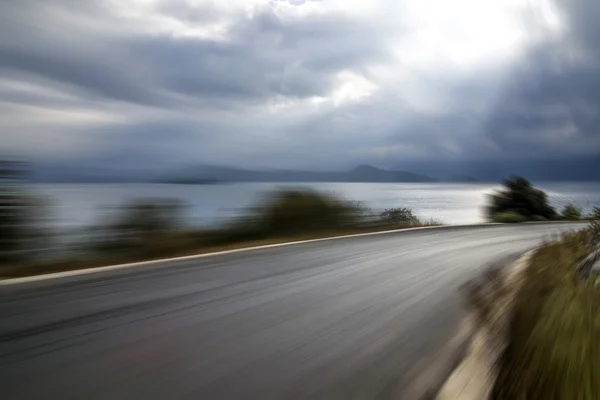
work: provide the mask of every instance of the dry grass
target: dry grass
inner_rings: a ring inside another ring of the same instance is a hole
[[[585,233],[564,235],[559,241],[542,246],[533,256],[522,287],[517,296],[508,339],[508,346],[500,362],[500,371],[492,398],[499,400],[517,399],[600,400],[600,312],[600,290],[595,284],[595,278],[581,284],[575,277],[575,268],[591,252]]]

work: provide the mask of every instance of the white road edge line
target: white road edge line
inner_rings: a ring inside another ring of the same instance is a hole
[[[5,286],[33,282],[63,278],[84,275],[92,274],[121,269],[157,264],[165,262],[173,262],[197,259],[225,255],[256,250],[288,246],[334,240],[348,238],[380,235],[421,230],[446,228],[445,229],[472,227],[481,227],[497,225],[518,225],[516,224],[488,223],[480,223],[478,224],[440,225],[441,226],[421,227],[382,231],[347,235],[307,240],[280,243],[250,247],[207,253],[145,261],[91,268],[69,271],[39,275],[28,277],[5,279],[0,279],[0,286]],[[544,224],[555,223],[559,221],[549,221],[547,222],[531,222]]]

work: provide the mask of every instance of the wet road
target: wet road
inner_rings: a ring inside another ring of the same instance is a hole
[[[399,396],[419,361],[432,354],[450,338],[463,314],[458,287],[491,262],[509,259],[535,246],[549,234],[576,228],[575,224],[533,224],[424,230],[309,243],[180,261],[167,261],[155,265],[10,286],[0,286],[0,391],[2,399],[263,399],[330,398],[339,399],[390,398]]]

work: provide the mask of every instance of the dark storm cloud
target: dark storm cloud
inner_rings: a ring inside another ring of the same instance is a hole
[[[45,78],[86,90],[92,95],[143,104],[158,104],[162,99],[155,91],[151,82],[144,80],[144,71],[135,71],[135,64],[117,43],[111,43],[115,38],[109,34],[111,24],[118,23],[98,2],[76,1],[68,0],[61,3],[20,0],[0,3],[0,70],[6,73],[17,72]]]
[[[264,9],[249,18],[237,21],[231,33],[231,41],[202,40],[197,38],[141,37],[127,42],[127,48],[134,57],[154,67],[168,89],[185,95],[203,98],[210,97],[216,100],[222,96],[231,101],[238,99],[257,101],[277,95],[299,98],[324,95],[331,90],[335,72],[346,69],[361,69],[371,62],[384,58],[385,52],[379,39],[377,30],[343,17],[335,18],[329,16],[306,20],[282,22],[271,9]],[[180,12],[172,15],[186,19],[188,13]]]
[[[485,127],[485,134],[504,150],[516,155],[526,155],[534,157],[570,157],[575,153],[581,155],[600,155],[600,66],[591,60],[600,60],[600,48],[591,45],[590,38],[595,37],[600,38],[600,27],[590,23],[584,15],[594,10],[582,9],[578,3],[573,2],[574,7],[564,9],[571,22],[585,25],[576,25],[565,42],[549,44],[532,49],[522,64],[518,66],[504,87],[502,92]],[[571,53],[574,49],[579,54],[575,56]]]
[[[159,103],[158,99],[152,91],[139,84],[127,74],[100,61],[74,54],[65,53],[52,49],[42,51],[32,52],[27,49],[0,49],[0,68],[16,71],[29,73],[87,89],[91,92],[108,98],[145,104],[155,104]]]
[[[563,7],[565,14],[568,19],[570,30],[575,43],[579,44],[588,55],[593,55],[593,60],[597,61],[600,54],[600,49],[598,46],[600,39],[600,28],[598,25],[598,15],[600,15],[600,3],[596,1],[582,0],[568,0],[559,3],[559,7]]]
[[[172,92],[198,98],[209,98],[217,101],[224,98],[230,101],[259,101],[277,94],[299,97],[304,97],[322,94],[328,90],[331,84],[328,74],[316,71],[309,71],[301,66],[286,66],[282,61],[269,59],[257,54],[256,49],[241,44],[217,43],[195,39],[178,39],[168,38],[152,39],[142,38],[129,43],[130,53],[152,66],[162,83],[163,88]]]
[[[44,123],[49,125],[69,143],[83,143],[72,151],[104,162],[146,165],[154,158],[157,163],[182,162],[219,162],[238,165],[340,167],[367,162],[386,167],[420,161],[507,160],[595,157],[600,153],[600,47],[600,28],[596,23],[600,3],[578,0],[559,3],[568,28],[561,38],[538,41],[503,72],[487,65],[461,73],[437,59],[421,68],[409,64],[411,47],[399,46],[411,36],[411,24],[401,19],[385,19],[402,9],[396,2],[379,2],[379,12],[338,10],[334,12],[280,13],[274,5],[292,5],[296,11],[306,7],[326,7],[328,2],[298,1],[266,1],[250,10],[221,7],[224,3],[206,1],[192,5],[184,1],[162,1],[134,17],[113,6],[133,7],[129,2],[9,0],[0,2],[0,104],[23,107],[19,115],[4,114],[0,126],[23,124],[21,149],[36,147],[36,155],[43,152]],[[9,85],[14,82],[31,84],[31,88]]]
[[[520,168],[526,169],[527,159],[532,159],[532,169],[551,168],[555,165],[573,166],[569,159],[575,160],[582,157],[584,165],[591,165],[600,158],[600,60],[600,28],[595,19],[600,13],[600,3],[583,0],[575,0],[556,3],[567,26],[567,33],[562,38],[543,41],[528,49],[520,60],[516,62],[497,90],[490,108],[479,115],[455,113],[451,121],[443,122],[448,116],[426,122],[436,127],[442,126],[449,131],[462,132],[469,129],[469,122],[479,121],[480,138],[470,143],[466,142],[461,146],[466,152],[466,158],[484,160],[488,158],[498,162],[517,162]],[[485,77],[476,75],[467,80],[459,80],[453,83],[453,92],[463,98],[477,98],[494,85]],[[435,129],[423,128],[419,131],[433,133]],[[448,133],[460,140],[460,133]],[[491,152],[486,147],[498,149]]]
[[[382,55],[382,50],[373,32],[345,18],[320,17],[315,20],[281,22],[269,8],[261,9],[252,17],[237,19],[229,41],[154,35],[142,35],[125,32],[110,33],[68,24],[73,20],[99,12],[98,18],[106,25],[118,27],[122,22],[98,6],[71,9],[58,3],[36,4],[47,14],[28,23],[30,16],[11,2],[3,11],[3,21],[8,23],[1,28],[11,36],[0,42],[0,69],[24,72],[85,88],[94,94],[113,99],[143,104],[156,105],[174,101],[168,93],[218,100],[219,97],[256,101],[278,94],[299,98],[325,94],[331,87],[333,74],[343,68],[358,68]],[[184,7],[181,3],[173,2],[162,5],[169,11],[168,15],[176,19],[210,21],[218,17],[215,10],[206,5],[201,8]],[[28,1],[33,10],[36,2]],[[58,30],[50,29],[56,23]],[[62,30],[59,24],[67,24]]]

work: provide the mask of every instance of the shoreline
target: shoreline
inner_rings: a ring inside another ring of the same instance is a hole
[[[452,225],[421,226],[393,229],[368,230],[347,232],[343,234],[339,232],[321,235],[307,235],[294,237],[247,242],[242,242],[229,245],[210,247],[182,252],[168,257],[140,259],[116,259],[112,262],[96,260],[78,260],[77,264],[72,261],[63,261],[64,268],[56,267],[52,272],[51,268],[46,269],[44,265],[38,267],[34,266],[29,267],[17,266],[5,268],[5,270],[13,270],[0,276],[0,286],[4,286],[32,282],[98,273],[107,271],[146,266],[169,261],[182,261],[252,251],[256,250],[318,242],[397,233],[407,233],[428,230],[482,228],[536,224],[562,224],[579,223],[583,221],[545,221],[541,222],[526,222],[518,224],[502,223],[487,223]]]

